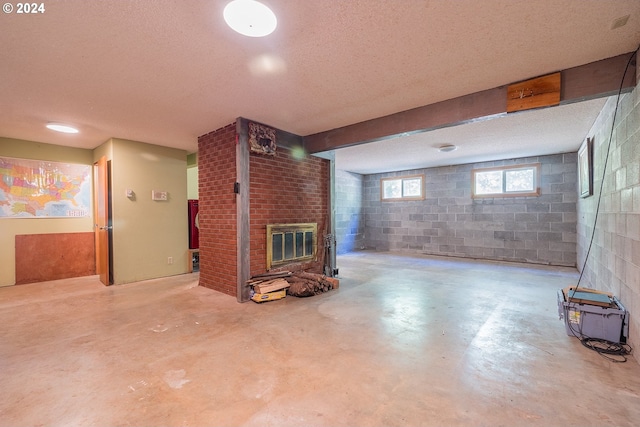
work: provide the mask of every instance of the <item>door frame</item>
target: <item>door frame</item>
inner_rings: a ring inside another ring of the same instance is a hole
[[[94,229],[96,264],[96,272],[100,277],[100,281],[105,285],[110,285],[114,283],[113,278],[112,230],[111,182],[111,162],[104,156],[94,163]]]

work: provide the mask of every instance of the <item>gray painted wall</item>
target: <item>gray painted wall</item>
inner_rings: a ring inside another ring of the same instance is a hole
[[[365,216],[365,244],[367,249],[524,262],[568,266],[576,266],[577,153],[544,156],[371,175],[364,176],[363,212]],[[541,163],[541,196],[534,197],[471,199],[471,170],[477,168],[534,163]],[[422,201],[381,202],[380,197],[380,179],[384,177],[403,176],[424,173],[426,182],[426,198]]]
[[[593,244],[585,266],[580,286],[611,292],[619,298],[629,312],[629,342],[636,350],[640,345],[640,269],[640,93],[637,87],[633,92],[622,96],[615,121],[615,129],[611,143],[604,181],[603,193],[597,220]],[[578,267],[582,270],[592,234],[606,157],[610,138],[616,99],[612,96],[607,103],[588,135],[594,138],[594,196],[578,200]],[[638,353],[634,352],[636,360],[640,360]]]
[[[362,249],[364,248],[364,222],[362,212],[363,176],[359,174],[348,172],[341,170],[336,170],[336,180],[335,189],[336,199],[335,214],[336,226],[337,254],[342,254]]]

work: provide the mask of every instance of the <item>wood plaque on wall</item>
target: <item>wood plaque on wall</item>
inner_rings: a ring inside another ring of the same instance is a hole
[[[561,72],[552,74],[521,82],[509,85],[507,89],[507,113],[531,109],[558,105],[560,102]]]

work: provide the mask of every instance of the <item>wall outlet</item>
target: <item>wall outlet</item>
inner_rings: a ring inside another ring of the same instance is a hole
[[[172,263],[173,265],[173,257],[168,257],[167,260],[167,264],[171,265]]]

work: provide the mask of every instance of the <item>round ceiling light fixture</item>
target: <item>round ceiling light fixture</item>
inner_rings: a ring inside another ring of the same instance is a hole
[[[277,25],[277,18],[271,9],[265,5],[255,0],[233,0],[224,7],[223,15],[225,22],[235,31],[246,36],[253,37],[263,37],[272,33],[275,29]]]
[[[456,150],[457,148],[457,146],[449,144],[445,145],[443,145],[438,148],[439,151],[442,152],[451,152]]]
[[[78,129],[72,126],[66,124],[60,123],[55,123],[51,122],[46,125],[47,128],[58,132],[73,134],[79,133]]]

